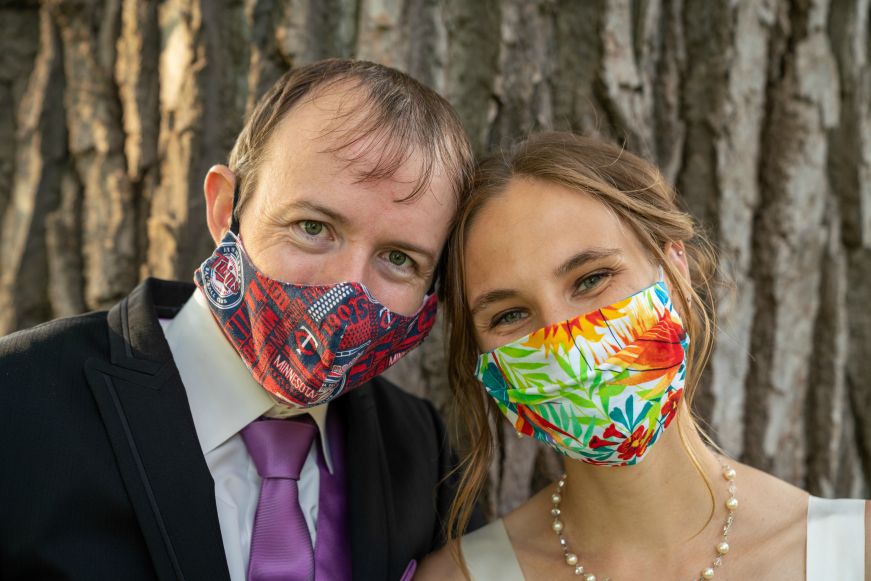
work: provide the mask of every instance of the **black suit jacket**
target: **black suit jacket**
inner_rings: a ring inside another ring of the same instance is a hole
[[[221,580],[229,578],[216,509],[213,483],[198,442],[185,391],[157,318],[173,317],[193,292],[193,285],[148,279],[110,311],[59,320],[0,339],[0,563],[1,579],[154,579]],[[340,413],[345,425],[347,486],[353,578],[398,580],[411,558],[419,559],[442,543],[443,518],[454,493],[453,480],[446,477],[453,464],[443,425],[431,405],[379,378],[335,400],[330,407]]]

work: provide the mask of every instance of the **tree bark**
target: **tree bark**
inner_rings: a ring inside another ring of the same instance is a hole
[[[53,211],[58,202],[61,180],[69,163],[67,147],[68,138],[64,118],[64,98],[63,55],[57,29],[47,10],[43,8],[38,15],[37,39],[39,47],[25,91],[17,103],[13,159],[6,159],[6,165],[14,167],[11,191],[3,218],[1,238],[4,251],[0,257],[0,329],[6,332],[35,324],[52,316],[46,283],[48,273],[44,216]],[[21,63],[7,62],[8,67],[17,67]]]
[[[186,280],[214,246],[206,230],[202,181],[211,164],[225,163],[235,138],[258,98],[286,70],[327,56],[368,58],[405,70],[445,95],[458,111],[478,154],[486,154],[542,128],[568,129],[613,140],[657,163],[719,249],[724,283],[715,290],[719,322],[714,350],[694,406],[701,422],[726,452],[822,496],[868,496],[871,479],[871,292],[871,0],[530,0],[162,0],[47,0],[40,5],[21,1],[0,7],[0,108],[14,113],[0,118],[0,333],[113,304],[146,275]],[[486,498],[492,514],[504,514],[561,471],[557,455],[502,425]],[[432,401],[445,415],[457,446],[463,447],[445,375],[444,329],[439,325],[424,345],[387,374],[406,389]]]

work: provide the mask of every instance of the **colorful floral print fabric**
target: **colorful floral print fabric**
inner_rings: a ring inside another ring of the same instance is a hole
[[[476,375],[518,432],[545,442],[567,456],[593,464],[621,466],[639,463],[675,417],[684,387],[689,338],[671,301],[665,282],[659,282],[619,302],[567,321],[547,326],[519,340],[480,355]]]

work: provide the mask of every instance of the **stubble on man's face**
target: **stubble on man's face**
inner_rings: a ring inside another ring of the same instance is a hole
[[[452,178],[441,165],[436,167],[426,189],[411,199],[423,171],[420,152],[411,152],[393,175],[383,179],[362,179],[392,148],[375,134],[347,144],[358,136],[352,135],[355,116],[365,114],[360,96],[353,90],[336,87],[295,106],[278,125],[267,147],[267,156],[258,170],[256,189],[243,208],[240,232],[246,248],[257,268],[269,276],[285,282],[316,285],[351,281],[364,283],[374,297],[394,312],[411,315],[418,309],[430,284],[457,205]]]

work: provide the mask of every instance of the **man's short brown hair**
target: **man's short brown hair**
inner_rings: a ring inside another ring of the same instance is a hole
[[[290,110],[306,96],[313,98],[319,93],[338,85],[360,96],[362,103],[355,110],[340,114],[342,139],[328,151],[338,154],[351,150],[356,144],[365,144],[370,152],[373,145],[382,148],[375,164],[360,175],[360,181],[377,180],[391,177],[413,154],[418,154],[421,161],[421,171],[409,200],[427,188],[435,171],[443,170],[449,174],[458,205],[466,195],[473,170],[473,157],[466,134],[455,112],[448,102],[434,91],[404,73],[385,66],[365,61],[342,59],[328,59],[292,70],[284,74],[259,101],[249,117],[230,154],[229,166],[237,178],[238,201],[235,211],[238,218],[245,203],[256,188],[258,171],[266,156],[267,145],[277,126]],[[362,153],[347,156],[350,164],[363,157]]]

